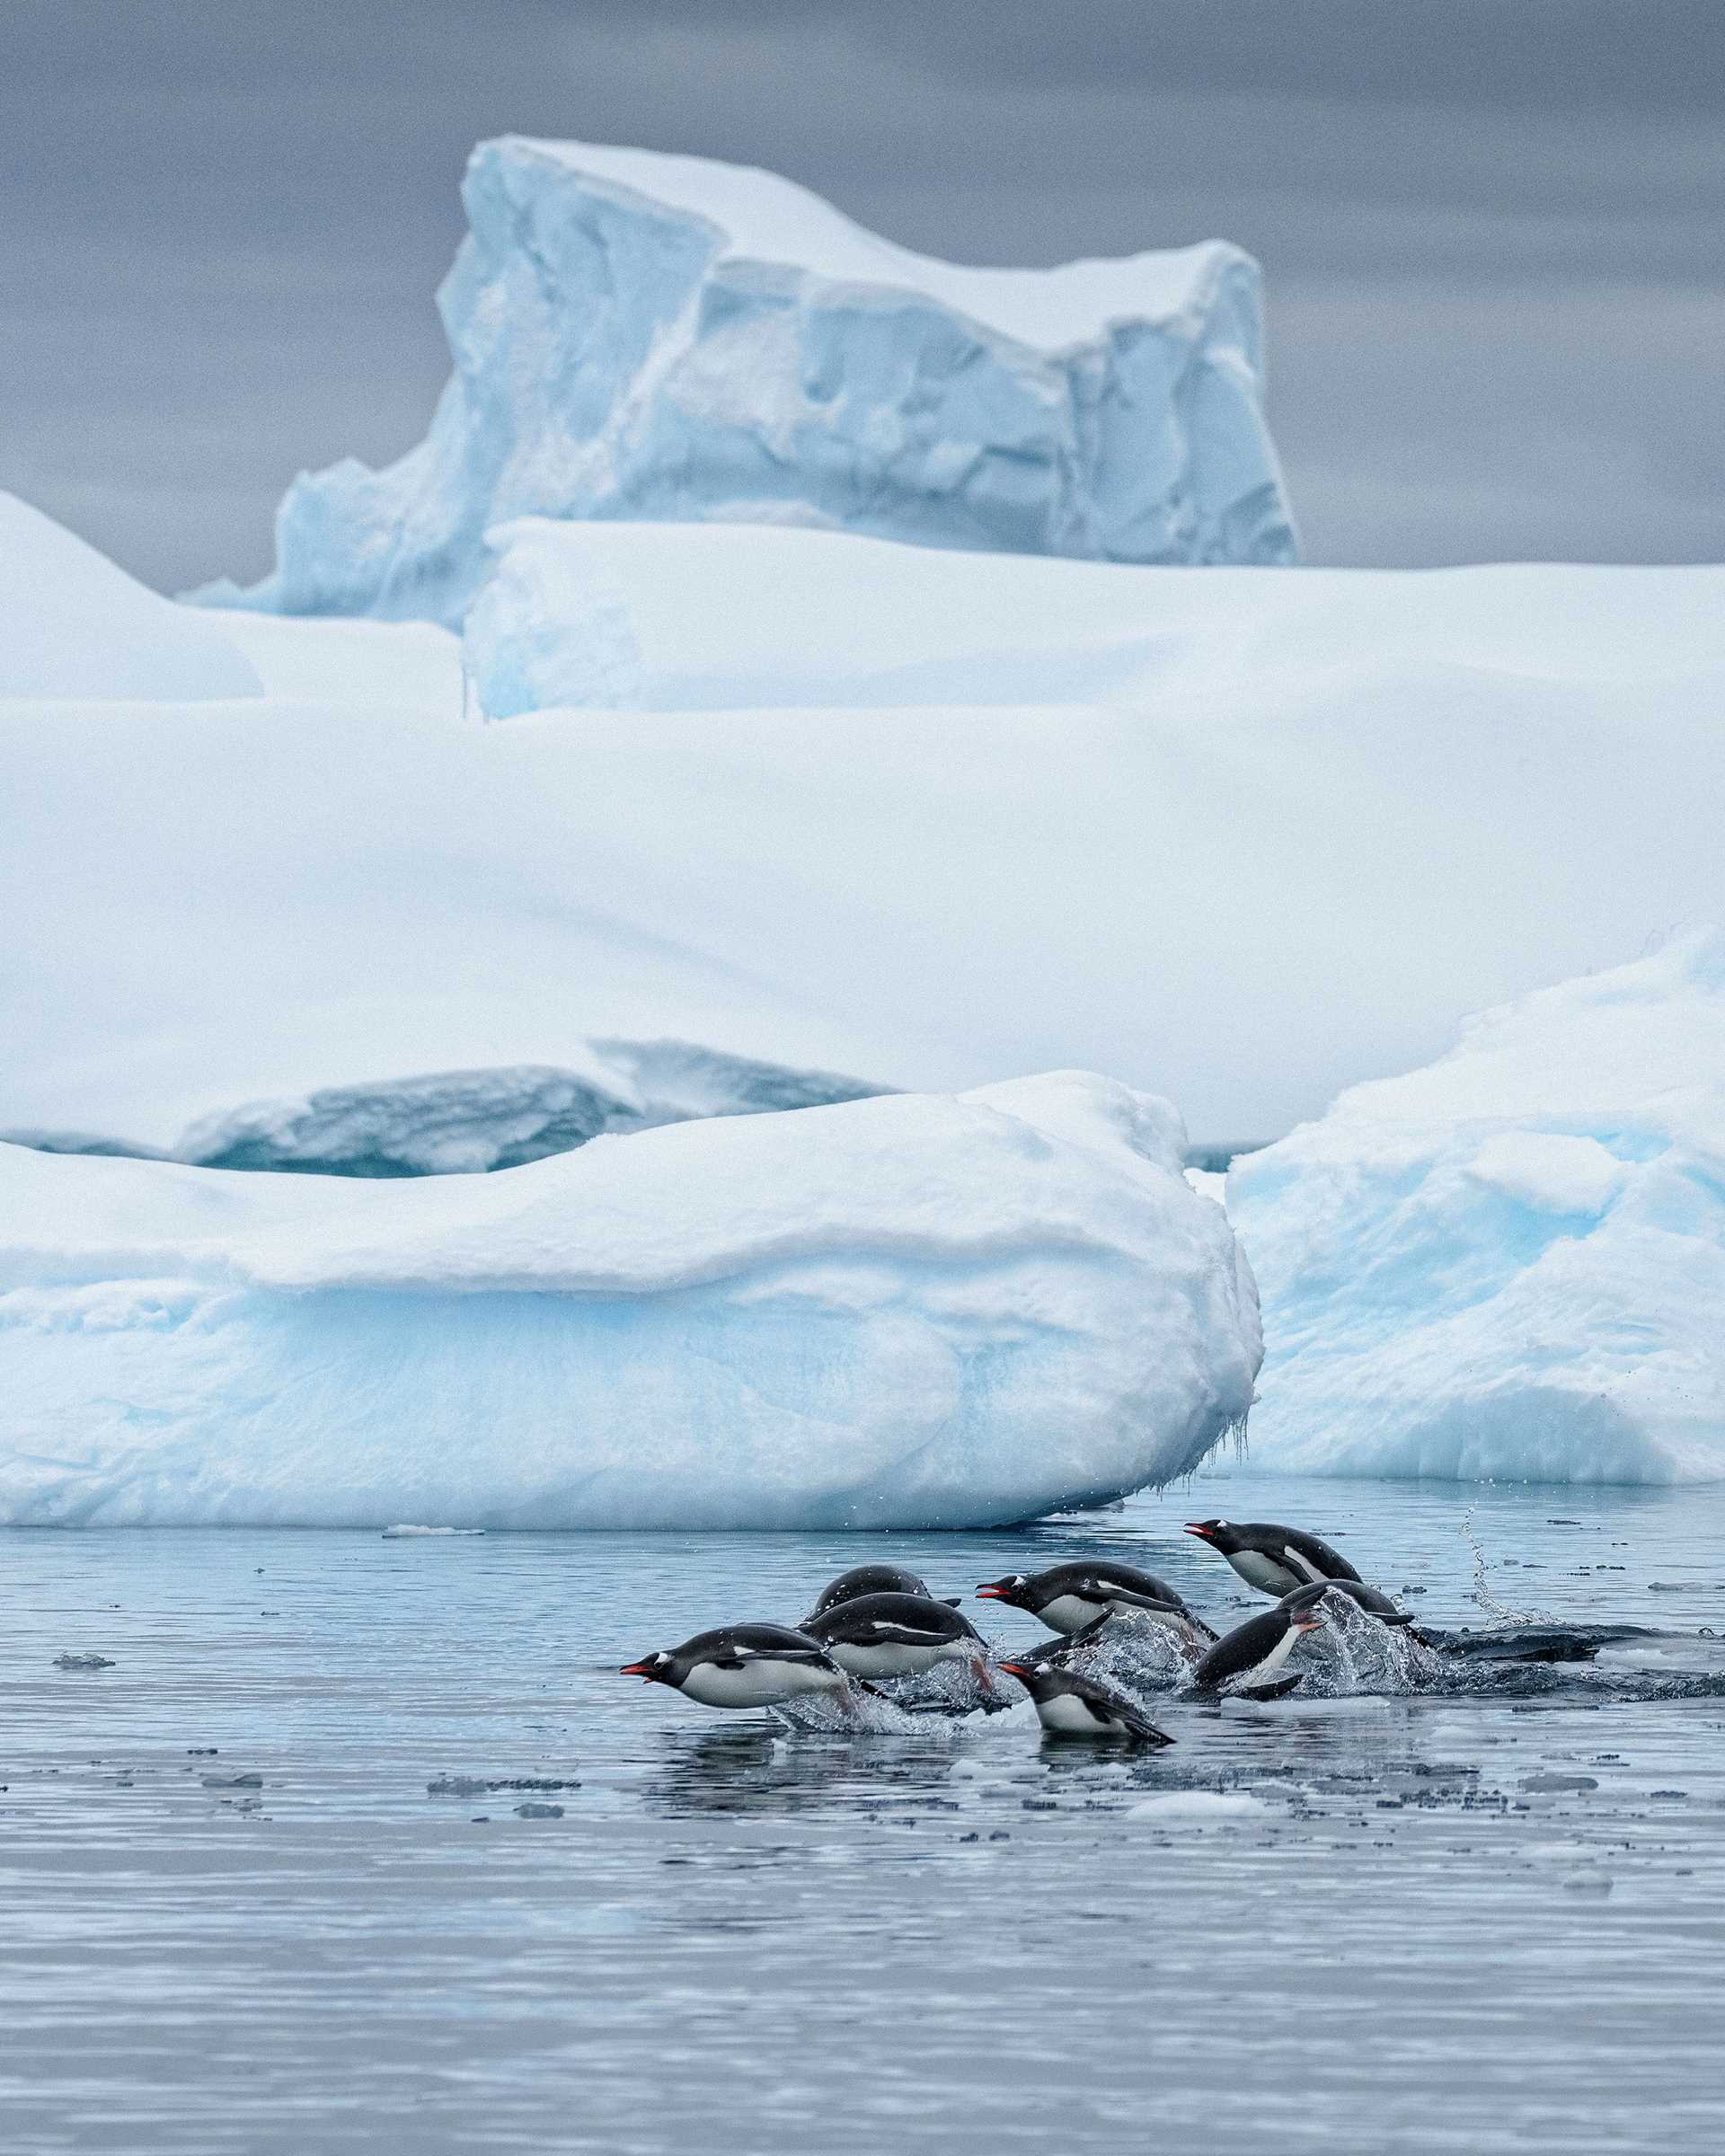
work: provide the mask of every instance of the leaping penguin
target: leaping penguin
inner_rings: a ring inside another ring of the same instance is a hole
[[[986,1660],[986,1643],[967,1618],[941,1600],[903,1592],[871,1593],[838,1604],[809,1622],[806,1630],[847,1674],[877,1680],[924,1674],[943,1662],[970,1665],[986,1693],[996,1691]]]
[[[1319,1578],[1358,1582],[1360,1576],[1348,1560],[1322,1539],[1303,1532],[1268,1523],[1233,1523],[1222,1517],[1186,1524],[1184,1532],[1206,1542],[1223,1554],[1237,1575],[1250,1586],[1278,1599]]]
[[[1226,1634],[1209,1650],[1193,1671],[1190,1682],[1195,1690],[1213,1693],[1229,1690],[1241,1696],[1264,1700],[1280,1696],[1302,1682],[1300,1674],[1282,1676],[1281,1668],[1297,1639],[1307,1631],[1322,1627],[1325,1621],[1319,1605],[1334,1583],[1321,1581],[1300,1588],[1280,1600],[1273,1610],[1248,1620]]]
[[[743,1624],[702,1632],[673,1649],[661,1650],[622,1667],[620,1673],[670,1686],[701,1704],[718,1709],[748,1709],[775,1705],[795,1698],[818,1694],[841,1695],[848,1691],[848,1675],[825,1647],[805,1633],[775,1624]]]
[[[1156,1576],[1128,1564],[1090,1561],[1057,1566],[1031,1575],[1012,1574],[978,1586],[977,1595],[1029,1611],[1056,1632],[1071,1635],[1120,1610],[1140,1610],[1149,1613],[1176,1616],[1212,1641],[1217,1635],[1190,1609],[1175,1589]]]
[[[1163,1746],[1176,1741],[1149,1721],[1129,1701],[1092,1680],[1057,1666],[1006,1659],[999,1666],[1017,1678],[1029,1691],[1044,1730],[1057,1736],[1124,1740],[1133,1745]]]

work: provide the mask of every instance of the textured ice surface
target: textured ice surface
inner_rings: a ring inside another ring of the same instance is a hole
[[[1323,1119],[1238,1162],[1229,1174],[1227,1206],[1261,1282],[1270,1351],[1252,1424],[1253,1453],[1267,1467],[1318,1472],[1624,1482],[1725,1480],[1725,935],[1694,931],[1650,959],[1543,991],[1470,1021],[1455,1050],[1425,1070],[1349,1089]]]
[[[170,602],[147,588],[69,531],[12,494],[0,492],[0,699],[111,699],[183,701],[257,695],[261,679],[220,624],[196,609]]]
[[[953,1096],[891,1096],[791,1114],[710,1118],[613,1138],[498,1176],[382,1180],[232,1174],[167,1162],[69,1158],[0,1146],[0,1521],[48,1522],[593,1526],[946,1526],[1014,1518],[1187,1472],[1245,1413],[1261,1354],[1255,1294],[1221,1209],[1189,1189],[1178,1168],[1185,1133],[1168,1102],[1071,1072]]]
[[[599,1041],[579,1070],[529,1065],[439,1074],[314,1091],[310,1095],[250,1103],[201,1118],[170,1149],[129,1143],[122,1137],[49,1130],[0,1130],[0,1139],[57,1153],[169,1159],[224,1169],[384,1177],[491,1171],[574,1149],[594,1138],[704,1116],[778,1111],[859,1099],[890,1090],[827,1072],[796,1069],[673,1041]]]
[[[1224,242],[1039,271],[962,269],[919,256],[867,233],[804,189],[766,172],[688,157],[508,137],[476,148],[463,192],[472,229],[438,296],[455,367],[425,442],[383,473],[349,460],[296,482],[278,513],[279,570],[252,593],[212,587],[204,598],[300,612],[459,620],[485,567],[484,529],[512,517],[721,519],[823,525],[939,544],[1139,561],[1285,562],[1295,543],[1263,409],[1258,268]]]

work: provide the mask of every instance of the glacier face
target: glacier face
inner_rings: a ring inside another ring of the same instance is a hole
[[[252,591],[210,586],[203,599],[282,611],[459,621],[486,569],[484,530],[513,517],[748,520],[826,526],[937,545],[1159,562],[1288,562],[1295,537],[1263,408],[1259,276],[1252,259],[1223,242],[1039,272],[961,269],[909,252],[861,229],[818,198],[774,174],[687,157],[507,137],[475,149],[463,190],[471,231],[438,296],[455,367],[425,441],[381,473],[350,460],[296,481],[279,508],[277,571]]]
[[[1261,1281],[1269,1351],[1252,1427],[1254,1462],[1278,1471],[1632,1484],[1725,1480],[1725,933],[1694,931],[1649,959],[1544,991],[1471,1021],[1455,1051],[1423,1070],[1345,1091],[1324,1118],[1235,1163],[1227,1179],[1227,1208]]]
[[[1253,1285],[1220,1208],[1188,1188],[1178,1169],[1184,1131],[1168,1103],[1084,1074],[1062,1073],[956,1096],[893,1095],[818,1109],[671,1124],[495,1175],[370,1181],[234,1174],[163,1162],[58,1157],[0,1145],[0,1522],[604,1527],[946,1527],[1014,1519],[1182,1474],[1244,1417],[1261,1350]]]

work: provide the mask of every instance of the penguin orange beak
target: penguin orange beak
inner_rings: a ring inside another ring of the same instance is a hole
[[[1212,1539],[1212,1532],[1207,1524],[1189,1522],[1183,1528],[1183,1532],[1199,1538],[1208,1541]]]
[[[1322,1628],[1325,1621],[1322,1617],[1314,1613],[1304,1613],[1292,1619],[1293,1629],[1301,1631]]]
[[[643,1659],[621,1667],[618,1674],[641,1676],[649,1681],[658,1681],[658,1674],[650,1660]]]
[[[1025,1666],[1012,1660],[1004,1660],[997,1666],[1000,1670],[1015,1677],[1022,1683],[1028,1683],[1030,1673]]]
[[[978,1586],[975,1591],[979,1599],[1005,1599],[1004,1591],[1000,1586],[991,1583]]]

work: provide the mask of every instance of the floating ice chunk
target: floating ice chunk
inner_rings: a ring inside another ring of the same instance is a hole
[[[260,677],[220,624],[191,607],[170,602],[141,584],[68,530],[10,493],[0,492],[0,698],[186,701],[255,696],[262,692]]]
[[[425,442],[383,473],[349,459],[294,482],[278,514],[279,570],[252,592],[212,586],[203,598],[288,612],[460,619],[486,568],[485,528],[526,513],[582,518],[748,520],[836,526],[938,544],[1142,561],[1286,562],[1296,549],[1278,462],[1264,418],[1258,268],[1225,242],[1035,271],[956,268],[881,241],[794,183],[757,170],[650,152],[505,137],[474,150],[463,194],[472,229],[438,296],[455,367]]]
[[[1188,1188],[1178,1169],[1185,1136],[1171,1107],[1093,1075],[1066,1073],[952,1095],[888,1096],[793,1113],[705,1118],[609,1139],[497,1176],[372,1180],[234,1174],[157,1162],[72,1158],[0,1146],[0,1521],[369,1525],[413,1519],[491,1527],[941,1527],[1011,1521],[1186,1473],[1244,1417],[1261,1350],[1252,1283],[1222,1211]]]
[[[1243,1791],[1179,1790],[1156,1794],[1128,1807],[1127,1816],[1153,1822],[1212,1824],[1250,1819],[1268,1814],[1272,1808],[1262,1799]]]
[[[1725,935],[1699,930],[1637,963],[1563,984],[1472,1021],[1455,1051],[1426,1069],[1345,1091],[1323,1119],[1234,1166],[1227,1206],[1262,1283],[1270,1352],[1253,1421],[1254,1458],[1275,1470],[1592,1482],[1668,1482],[1725,1478],[1725,1355],[1718,1319],[1725,1302]]]
[[[382,1539],[414,1539],[418,1538],[482,1535],[485,1531],[481,1528],[398,1524],[382,1529]]]

